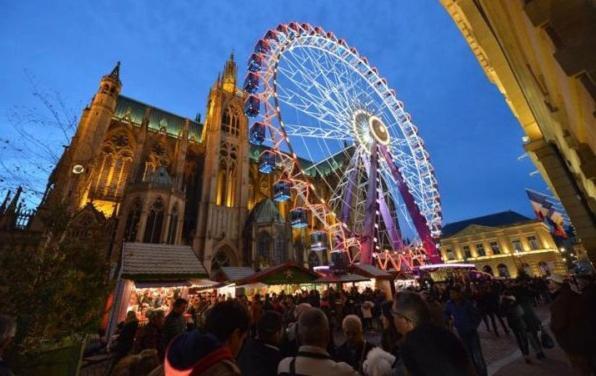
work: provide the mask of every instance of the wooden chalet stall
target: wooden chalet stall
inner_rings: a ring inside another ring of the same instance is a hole
[[[189,246],[184,246],[165,244],[135,243],[124,243],[119,273],[116,286],[114,304],[112,310],[108,331],[110,335],[114,332],[117,323],[123,320],[127,312],[131,310],[136,312],[139,319],[143,322],[146,310],[151,309],[169,310],[169,306],[173,300],[179,297],[187,298],[199,289],[216,287],[216,282],[208,280],[208,274],[202,264]]]
[[[236,286],[240,288],[244,288],[246,295],[252,295],[256,293],[273,292],[279,292],[283,290],[287,293],[292,293],[304,287],[310,288],[314,288],[313,283],[319,278],[318,274],[307,269],[293,262],[287,262],[282,264],[264,269],[240,280],[236,281]]]

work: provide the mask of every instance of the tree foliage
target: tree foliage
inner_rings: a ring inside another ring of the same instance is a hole
[[[45,342],[55,342],[77,333],[86,333],[96,331],[99,327],[103,308],[110,286],[108,279],[109,265],[106,255],[109,239],[106,239],[106,222],[87,224],[87,229],[73,231],[72,219],[63,206],[45,209],[41,215],[48,232],[40,246],[18,246],[19,241],[10,242],[15,245],[7,247],[0,254],[0,300],[2,304],[0,311],[16,316],[18,320],[17,344],[24,350],[36,349]]]

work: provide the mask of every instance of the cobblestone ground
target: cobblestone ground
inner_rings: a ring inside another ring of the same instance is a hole
[[[484,354],[488,367],[489,375],[497,375],[501,376],[510,375],[528,375],[553,376],[576,375],[571,368],[563,351],[557,345],[554,349],[545,350],[547,359],[540,361],[535,358],[535,354],[532,353],[532,364],[526,364],[518,348],[513,335],[508,336],[504,334],[499,322],[497,321],[500,337],[496,337],[493,333],[487,331],[484,323],[480,323],[479,332]],[[548,331],[548,324],[550,319],[548,307],[542,306],[537,309],[537,313],[543,322]]]

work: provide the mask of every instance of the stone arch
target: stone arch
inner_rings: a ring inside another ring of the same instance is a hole
[[[210,261],[211,269],[211,275],[220,271],[221,267],[235,265],[235,254],[232,247],[226,244],[224,244],[217,249],[213,254]]]
[[[131,204],[128,210],[128,213],[125,225],[124,240],[130,242],[135,242],[139,228],[139,224],[140,220],[142,214],[143,204],[140,198],[136,197]]]
[[[492,267],[489,265],[485,265],[484,267],[483,265],[482,271],[493,276],[494,276],[494,273]]]

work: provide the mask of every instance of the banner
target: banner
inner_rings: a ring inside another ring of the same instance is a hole
[[[553,197],[539,192],[528,189],[526,189],[527,194],[535,214],[537,218],[545,222],[550,227],[552,235],[562,238],[569,238],[566,229],[569,227],[570,223],[569,219],[565,211],[560,202]]]

